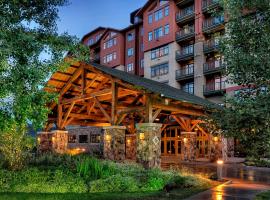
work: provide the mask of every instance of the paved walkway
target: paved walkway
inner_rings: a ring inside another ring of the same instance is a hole
[[[230,183],[221,185],[196,195],[187,200],[250,200],[254,199],[257,194],[263,191],[270,190],[270,168],[265,168],[247,167],[240,164],[225,164],[223,167],[222,175],[225,180],[230,180]],[[216,165],[205,165],[206,168],[216,169]],[[203,169],[204,164],[199,167]],[[195,167],[196,169],[196,164]]]
[[[222,168],[222,177],[227,180],[230,180],[230,183],[224,184],[198,194],[187,199],[188,200],[251,200],[259,193],[263,191],[270,190],[270,168],[265,168],[247,167],[240,164],[225,164]],[[217,166],[216,164],[197,162],[199,163],[172,164],[166,163],[165,166],[177,167],[181,169],[187,169],[194,173],[212,173],[217,171]]]

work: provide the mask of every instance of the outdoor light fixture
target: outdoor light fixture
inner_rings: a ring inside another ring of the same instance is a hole
[[[129,138],[127,141],[127,144],[130,144],[131,142],[131,140]]]
[[[187,140],[189,139],[185,138],[183,139],[184,143],[187,143],[189,141]]]
[[[198,131],[198,128],[197,127],[193,130]]]
[[[145,134],[144,133],[140,133],[139,136],[139,138],[140,140],[144,140],[145,138]]]
[[[166,98],[165,101],[165,105],[168,105],[169,103],[169,99]]]
[[[53,143],[55,141],[55,137],[53,135],[52,140]]]
[[[224,161],[219,159],[218,161],[217,159],[217,164],[219,165],[223,165],[224,163]]]
[[[106,135],[105,137],[106,141],[110,141],[111,139],[111,135]]]
[[[40,144],[41,139],[40,138],[39,136],[37,139],[38,144]]]
[[[217,142],[218,142],[218,137],[214,137],[214,141]]]

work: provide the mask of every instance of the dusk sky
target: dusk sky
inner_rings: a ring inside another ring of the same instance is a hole
[[[59,14],[60,20],[58,24],[59,33],[62,33],[66,31],[71,35],[75,35],[81,39],[83,35],[84,35],[99,26],[111,27],[120,29],[125,27],[130,24],[129,19],[129,15],[131,12],[144,5],[147,0],[70,0],[70,5],[60,8]]]

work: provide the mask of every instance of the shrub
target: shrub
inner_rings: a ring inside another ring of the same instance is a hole
[[[87,192],[87,187],[83,179],[67,171],[58,170],[54,171],[44,170],[42,171],[36,168],[29,169],[16,172],[13,172],[5,170],[0,170],[0,177],[1,175],[0,184],[0,192],[14,192],[35,193],[66,193],[70,192],[81,193]]]
[[[114,175],[105,179],[101,179],[93,181],[90,183],[90,187],[89,191],[92,192],[96,193],[99,192],[132,192],[139,191],[138,183],[135,178],[131,177],[124,177],[119,174],[115,175]]]

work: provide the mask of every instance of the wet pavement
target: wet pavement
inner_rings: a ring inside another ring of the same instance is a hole
[[[223,164],[222,167],[222,178],[230,181],[226,184],[220,185],[207,191],[198,194],[192,197],[188,198],[188,200],[250,200],[254,199],[257,194],[263,191],[270,190],[270,168],[264,168],[248,167],[241,164]],[[210,174],[217,174],[217,165],[212,163],[193,163],[191,164],[187,163],[181,164],[177,164],[163,163],[163,168],[175,168],[193,173]]]

